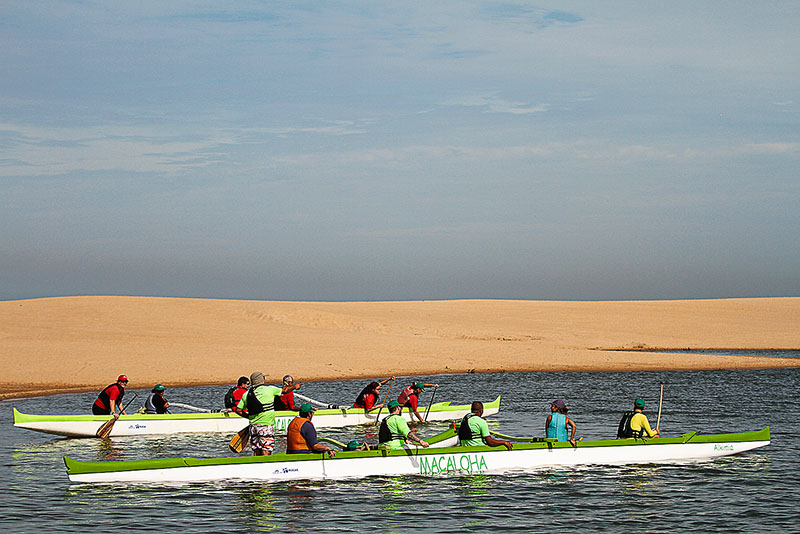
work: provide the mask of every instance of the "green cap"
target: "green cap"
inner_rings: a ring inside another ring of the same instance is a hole
[[[347,445],[345,450],[349,451],[353,451],[360,447],[363,444],[355,440],[351,440]]]
[[[300,412],[303,413],[312,413],[317,410],[309,403],[305,403],[300,406]]]
[[[400,405],[400,403],[398,401],[394,400],[388,402],[387,407],[388,410],[392,410],[393,408],[401,406]]]
[[[635,408],[644,408],[645,406],[645,401],[641,398],[637,398],[636,400],[635,398],[634,404]]]
[[[156,384],[152,391],[155,392],[161,392],[165,390],[165,387],[161,384]]]
[[[417,382],[415,385],[416,388],[422,390],[420,391],[425,391],[424,387],[424,383],[420,382]]]

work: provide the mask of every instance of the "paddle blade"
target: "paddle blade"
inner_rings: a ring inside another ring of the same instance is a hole
[[[109,436],[117,419],[118,416],[115,415],[108,421],[102,424],[96,433],[96,437],[103,439],[107,439]]]
[[[250,425],[246,426],[240,431],[230,440],[229,445],[230,450],[235,453],[241,453],[243,449],[245,444],[249,441],[249,426]]]

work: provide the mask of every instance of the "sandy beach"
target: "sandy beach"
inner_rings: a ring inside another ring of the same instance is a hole
[[[0,398],[99,390],[124,372],[130,379],[130,388],[148,388],[157,382],[169,387],[228,384],[256,369],[269,374],[268,381],[277,382],[287,372],[300,381],[474,372],[730,369],[800,367],[800,359],[764,357],[645,353],[636,349],[800,349],[800,298],[765,298],[708,300],[603,302],[475,300],[390,302],[290,302],[87,296],[0,302]]]

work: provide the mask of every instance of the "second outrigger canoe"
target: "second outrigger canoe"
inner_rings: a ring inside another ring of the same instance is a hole
[[[246,426],[248,420],[230,412],[210,412],[206,413],[165,414],[133,414],[120,416],[112,429],[110,437],[153,435],[200,432],[215,432],[236,433]],[[35,415],[22,413],[13,408],[14,426],[56,435],[71,437],[95,437],[98,428],[109,420],[109,416],[79,415]],[[356,408],[346,409],[320,409],[314,412],[314,425],[318,428],[334,428],[375,423],[378,412],[365,413],[363,409]],[[449,401],[432,404],[427,421],[442,421],[459,420],[470,412],[470,405],[452,405]],[[279,411],[276,415],[275,428],[277,432],[285,432],[289,423],[298,413]],[[498,413],[500,406],[500,395],[492,402],[484,403],[485,417]],[[403,415],[409,421],[413,420],[408,410],[404,410]],[[384,409],[381,416],[389,415]]]
[[[326,454],[278,454],[271,456],[211,458],[204,459],[186,458],[97,462],[84,462],[64,457],[69,480],[82,483],[173,483],[227,480],[254,480],[268,482],[311,479],[340,479],[373,476],[399,476],[406,475],[441,476],[514,473],[566,466],[593,465],[653,464],[705,460],[737,454],[768,445],[770,441],[770,432],[768,426],[761,431],[710,435],[693,432],[676,437],[641,440],[628,439],[581,441],[574,448],[570,443],[544,441],[515,444],[513,450],[508,451],[503,447],[459,447],[341,452],[329,459]]]

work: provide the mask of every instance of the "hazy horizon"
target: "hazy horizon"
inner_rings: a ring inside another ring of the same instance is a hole
[[[800,10],[794,2],[673,3],[660,5],[619,2],[456,2],[396,4],[387,2],[239,2],[230,7],[204,2],[114,4],[48,1],[5,4],[0,22],[0,209],[0,300],[79,295],[135,295],[259,300],[350,301],[485,299],[544,300],[646,300],[800,296],[800,61]]]

